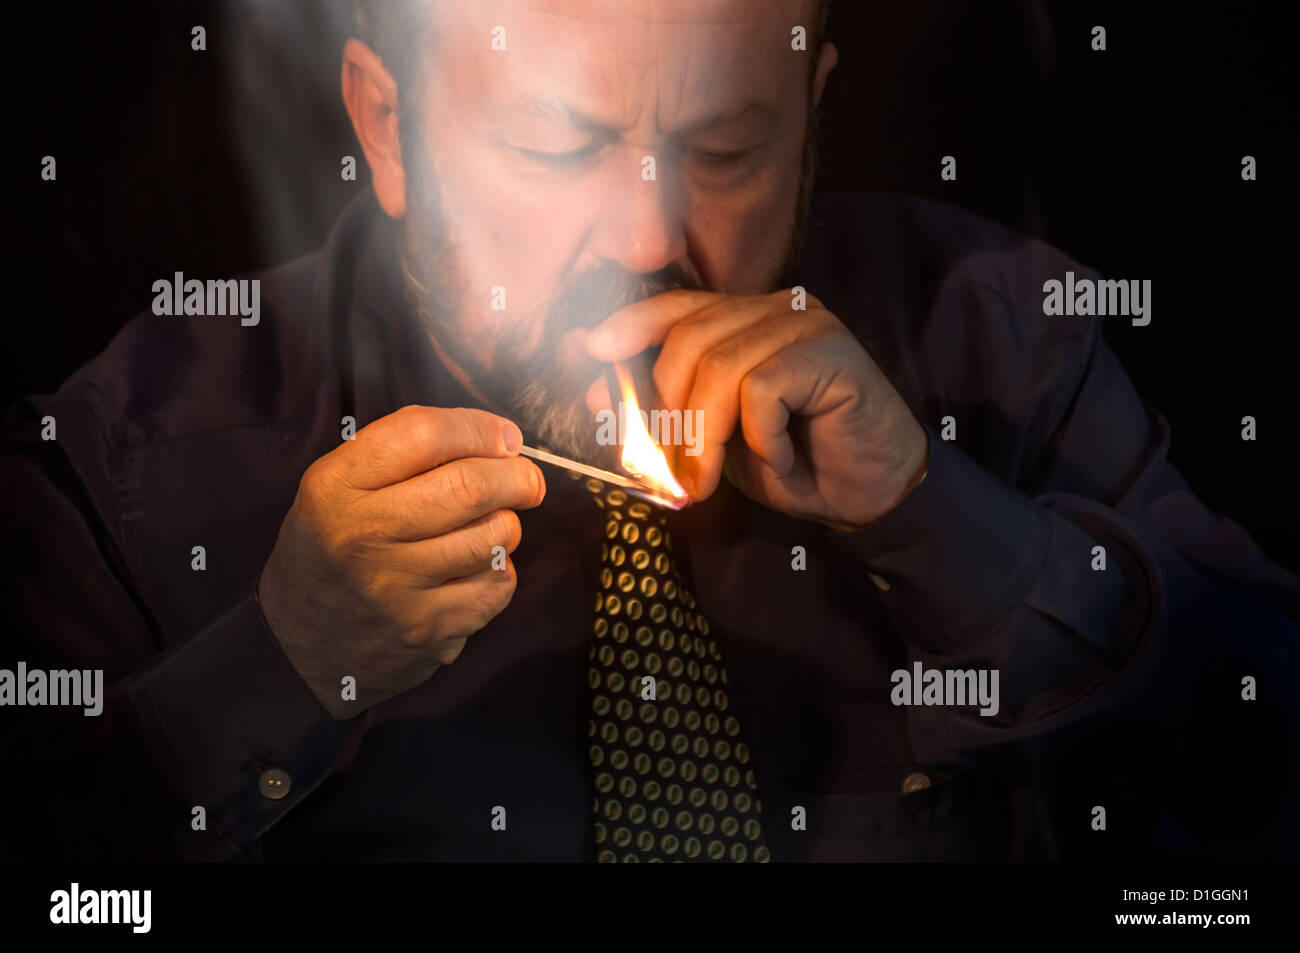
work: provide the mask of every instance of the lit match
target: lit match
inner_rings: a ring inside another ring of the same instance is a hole
[[[619,487],[643,500],[671,510],[681,510],[691,503],[690,499],[671,472],[664,453],[651,437],[642,420],[632,377],[622,366],[616,363],[609,370],[608,377],[611,400],[618,402],[620,395],[627,410],[626,417],[627,432],[621,459],[622,466],[633,476],[619,474],[592,466],[542,450],[526,446],[521,448],[521,454]]]
[[[684,492],[675,497],[662,494],[649,485],[619,474],[525,445],[520,449],[520,453],[537,461],[548,463],[561,468],[600,480],[623,489],[633,495],[659,506],[673,510],[681,510],[691,502]]]

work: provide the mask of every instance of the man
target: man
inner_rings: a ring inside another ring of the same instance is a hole
[[[11,652],[31,670],[104,669],[103,714],[53,707],[4,710],[5,761],[36,781],[7,790],[53,820],[17,831],[14,850],[100,857],[225,859],[686,860],[994,859],[1164,850],[1220,856],[1295,852],[1295,751],[1298,581],[1267,560],[1240,528],[1206,510],[1166,460],[1167,423],[1145,409],[1102,339],[1100,319],[1044,316],[1043,282],[1091,272],[1045,246],[944,207],[882,196],[810,202],[816,107],[837,60],[820,5],[797,0],[359,4],[360,38],[344,48],[342,93],[375,185],[345,211],[321,252],[262,275],[260,321],[142,315],[54,395],[21,402],[7,424],[6,480],[23,502],[6,515],[6,548],[23,556],[6,583],[19,631]],[[596,414],[616,405],[604,368],[643,358],[657,409],[699,412],[699,445],[666,448],[692,507],[673,515],[523,457],[523,441],[611,468]],[[1263,762],[1269,786],[1242,791]]]

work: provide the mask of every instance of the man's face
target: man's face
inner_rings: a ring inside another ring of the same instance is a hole
[[[521,426],[527,438],[568,456],[608,464],[584,395],[605,369],[584,352],[584,333],[614,311],[639,299],[682,286],[744,295],[769,292],[783,285],[794,255],[810,165],[810,52],[791,50],[792,28],[807,25],[807,0],[508,0],[500,3],[443,3],[435,17],[436,46],[402,120],[407,209],[399,232],[408,290],[438,348],[468,375],[476,389]]]

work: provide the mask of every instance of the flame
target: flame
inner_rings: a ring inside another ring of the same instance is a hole
[[[620,363],[613,364],[624,406],[625,430],[621,462],[624,469],[635,478],[643,482],[675,508],[689,502],[689,498],[670,470],[665,454],[651,437],[642,419],[632,377]]]

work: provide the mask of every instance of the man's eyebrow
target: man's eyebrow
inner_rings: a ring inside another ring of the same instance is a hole
[[[618,128],[616,124],[588,114],[557,99],[518,98],[507,105],[507,112],[516,116],[526,116],[547,121],[565,121],[585,130],[606,131]],[[719,110],[694,119],[671,133],[676,134],[697,132],[701,129],[749,120],[756,120],[765,124],[775,123],[781,117],[767,104],[760,101],[752,101],[737,108]]]
[[[522,97],[511,101],[507,104],[506,111],[513,114],[549,120],[555,119],[574,120],[584,117],[567,107],[557,99],[546,99],[526,98]]]
[[[755,120],[763,124],[773,124],[781,118],[766,102],[753,101],[734,109],[717,111],[692,120],[675,132],[684,133],[696,132],[707,128],[741,122],[747,120]]]
[[[597,117],[588,115],[556,98],[542,98],[521,97],[507,101],[502,110],[502,116],[504,120],[531,118],[549,122],[565,122],[583,130],[594,131],[608,131],[617,127],[612,124]]]

